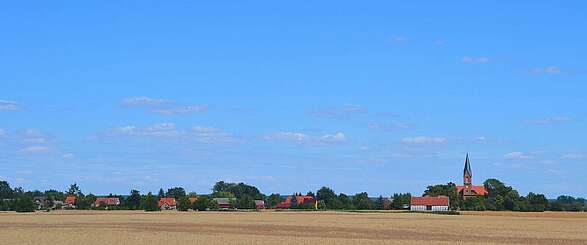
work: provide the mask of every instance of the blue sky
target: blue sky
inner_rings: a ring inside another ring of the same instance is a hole
[[[285,194],[315,190],[324,185],[349,194],[367,190],[373,196],[404,192],[421,193],[427,185],[451,181],[461,183],[464,155],[469,151],[476,184],[488,178],[497,178],[525,193],[532,191],[555,197],[560,194],[587,196],[586,94],[587,89],[586,4],[582,1],[510,1],[410,3],[403,1],[334,1],[282,3],[271,1],[229,1],[219,2],[181,1],[59,1],[9,1],[0,5],[0,164],[0,178],[28,189],[66,189],[71,182],[78,182],[87,194],[128,193],[132,187],[147,192],[178,185],[199,193],[207,193],[216,180],[241,181],[256,185],[265,193],[277,192]]]

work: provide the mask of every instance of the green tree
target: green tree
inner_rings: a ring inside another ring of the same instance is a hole
[[[254,200],[251,196],[247,195],[242,195],[241,198],[237,199],[237,205],[236,203],[237,208],[242,209],[255,209],[256,207]]]
[[[542,212],[548,209],[548,201],[546,197],[542,194],[536,194],[532,192],[531,192],[527,195],[526,199],[528,200],[528,206],[527,211]]]
[[[16,212],[34,212],[35,208],[35,205],[32,199],[29,197],[25,195],[23,195],[16,200],[15,209]]]
[[[158,199],[166,197],[166,195],[163,189],[164,188],[160,188],[159,192],[158,193],[157,199],[158,197]]]
[[[181,198],[186,197],[186,192],[184,188],[180,187],[174,187],[169,189],[168,188],[167,195],[168,197],[172,197],[178,200]]]
[[[131,210],[137,210],[141,208],[141,196],[140,191],[136,190],[132,189],[134,190],[131,190],[130,194],[125,203],[127,208]]]
[[[327,187],[322,187],[322,188],[318,190],[316,194],[316,198],[321,201],[323,201],[328,209],[339,209],[340,207],[339,202],[334,203],[337,198],[337,197],[333,190]]]
[[[383,210],[385,205],[385,202],[383,196],[380,195],[375,203],[374,208],[378,210]]]
[[[411,201],[411,194],[409,193],[394,193],[393,198],[392,208],[397,210],[402,209],[404,209],[404,206],[409,205]]]
[[[278,203],[282,202],[282,199],[280,195],[275,193],[270,195],[266,198],[266,201],[267,207],[271,208],[275,208],[275,207]]]
[[[338,197],[337,198],[338,203],[336,204],[337,208],[335,209],[340,209],[351,210],[355,209],[354,205],[353,205],[352,201],[349,197],[349,196],[343,193],[339,193]]]
[[[477,197],[470,197],[464,200],[461,208],[465,210],[482,211],[486,210],[484,202],[484,197],[480,196],[475,196]]]
[[[77,184],[78,183],[75,183],[71,184],[67,193],[67,195],[71,195],[79,197],[84,195],[83,194],[80,188]]]
[[[159,207],[158,206],[158,201],[155,196],[154,197],[150,191],[145,198],[144,210],[147,211],[160,211]]]
[[[371,200],[369,198],[367,193],[365,192],[361,192],[363,193],[354,194],[356,195],[352,198],[352,202],[355,208],[359,210],[368,210],[373,209],[373,204]]]
[[[193,210],[204,211],[210,208],[210,202],[213,201],[209,197],[205,196],[200,196],[197,201],[192,204],[192,208]]]
[[[188,198],[184,196],[185,197],[181,197],[178,199],[177,208],[178,211],[182,211],[184,212],[189,210],[191,206],[191,204]]]
[[[7,181],[0,181],[0,200],[6,199],[10,199],[14,198],[14,193],[9,184]]]
[[[213,194],[212,192],[212,197],[217,198],[235,198],[235,195],[233,193],[229,192],[214,192]]]

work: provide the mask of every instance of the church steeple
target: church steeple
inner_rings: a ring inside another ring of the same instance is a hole
[[[470,166],[468,152],[466,155],[464,171],[464,174],[468,174],[471,178],[472,176],[472,172]]]
[[[463,175],[463,183],[465,186],[469,186],[472,185],[472,173],[470,165],[468,153],[467,153],[465,161],[465,163]]]

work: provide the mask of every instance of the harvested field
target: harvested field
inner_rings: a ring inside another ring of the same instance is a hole
[[[0,240],[2,245],[41,244],[79,245],[111,244],[311,244],[327,245],[332,244],[587,244],[587,213],[523,213],[501,212],[469,212],[464,215],[445,215],[398,213],[301,212],[162,212],[152,213],[121,211],[58,211],[60,212],[23,214],[9,213],[0,213]],[[471,231],[469,235],[460,235],[466,231]]]

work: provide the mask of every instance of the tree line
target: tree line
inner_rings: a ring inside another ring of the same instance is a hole
[[[276,193],[265,195],[256,187],[242,183],[231,183],[220,181],[213,185],[211,194],[199,195],[193,192],[188,193],[183,187],[173,187],[166,190],[161,188],[157,194],[150,192],[143,194],[138,190],[131,190],[128,195],[117,195],[111,194],[105,197],[117,197],[120,201],[120,205],[94,205],[97,197],[91,193],[86,195],[76,183],[72,184],[66,192],[54,190],[40,191],[25,191],[22,187],[11,188],[8,182],[0,180],[0,211],[31,212],[39,208],[34,201],[41,196],[47,209],[59,209],[64,205],[63,200],[68,196],[76,196],[76,201],[74,207],[66,206],[62,208],[86,209],[135,210],[156,211],[160,210],[158,202],[161,198],[170,197],[175,199],[179,211],[197,210],[201,211],[219,209],[218,203],[213,198],[227,198],[230,203],[230,208],[239,209],[256,209],[255,200],[264,200],[266,208],[274,208],[280,203],[284,201],[286,196]],[[526,196],[522,196],[513,188],[495,179],[489,179],[483,183],[489,195],[464,199],[457,192],[456,184],[452,183],[428,186],[422,195],[433,196],[445,195],[449,197],[452,210],[482,210],[539,211],[585,211],[585,199],[568,196],[561,196],[554,200],[548,200],[544,195],[530,192]],[[305,194],[314,198],[317,203],[297,203],[297,198],[292,198],[291,209],[347,210],[361,210],[408,209],[412,195],[408,193],[396,193],[389,197],[380,196],[376,198],[372,198],[365,192],[348,195],[344,193],[337,193],[329,187],[322,187],[314,193],[310,191]],[[294,193],[290,196],[301,196],[303,193]]]

